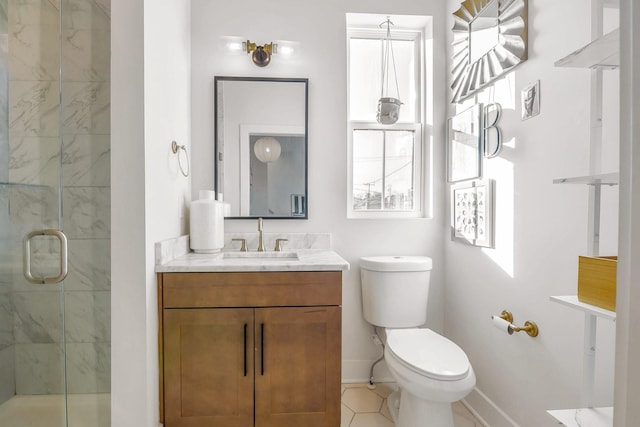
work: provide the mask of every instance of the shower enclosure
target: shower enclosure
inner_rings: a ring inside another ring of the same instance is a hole
[[[110,423],[110,160],[110,0],[0,0],[0,427],[108,427]],[[66,235],[68,246],[68,273],[63,281],[55,283],[33,283],[25,278],[30,274],[37,278],[59,276],[64,251],[56,236],[43,235],[40,230],[60,230]],[[25,257],[25,236],[35,231],[28,253]],[[30,266],[25,266],[24,258],[30,258]]]

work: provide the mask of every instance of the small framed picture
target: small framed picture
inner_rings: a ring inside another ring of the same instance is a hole
[[[531,83],[521,91],[521,117],[523,121],[531,118],[538,115],[540,112],[540,81],[538,80],[532,83]]]
[[[472,245],[486,247],[493,247],[493,180],[476,180],[452,186],[451,201],[451,234],[452,240],[460,241]]]
[[[477,104],[456,115],[448,120],[447,139],[447,182],[455,182],[477,178],[481,177],[482,145],[483,136],[482,121],[483,108],[482,104]]]

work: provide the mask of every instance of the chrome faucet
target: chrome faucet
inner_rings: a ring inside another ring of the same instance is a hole
[[[256,251],[261,252],[265,251],[263,241],[263,218],[258,218],[258,247]]]

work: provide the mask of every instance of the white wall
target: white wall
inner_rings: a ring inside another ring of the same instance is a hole
[[[190,181],[179,173],[177,158],[171,151],[171,141],[175,140],[190,152],[190,3],[171,0],[112,0],[112,73],[114,83],[112,87],[112,353],[112,424],[123,427],[158,426],[158,390],[157,297],[153,243],[186,233],[185,207],[190,199]]]
[[[640,64],[640,50],[638,44],[631,42],[639,39],[640,8],[637,2],[630,0],[621,0],[621,84],[624,89],[621,94],[621,136],[620,235],[620,259],[617,280],[617,321],[615,403],[614,426],[623,427],[634,425],[640,417],[640,372],[637,361],[640,353],[640,312],[636,309],[640,304],[639,288],[637,284],[640,273],[640,264],[633,261],[638,259],[640,251],[638,222],[634,222],[640,208],[640,182],[638,173],[640,161],[639,151],[633,149],[639,137],[640,88],[636,77]]]
[[[191,184],[190,177],[184,177],[180,170],[177,158],[185,153],[173,154],[170,141],[186,146],[187,153],[191,156],[190,113],[190,71],[190,3],[186,1],[164,0],[146,0],[144,17],[145,39],[144,65],[145,73],[144,87],[145,105],[145,173],[146,263],[147,311],[146,315],[147,331],[147,398],[149,402],[147,421],[153,421],[148,425],[156,425],[158,418],[158,349],[157,334],[158,320],[154,246],[156,242],[187,233],[186,208],[190,200]]]
[[[331,232],[334,249],[351,263],[351,270],[344,274],[343,301],[343,379],[367,380],[370,363],[381,353],[369,340],[370,328],[362,318],[358,261],[359,257],[384,254],[417,254],[433,256],[434,267],[428,325],[441,331],[443,323],[443,277],[442,236],[444,224],[443,189],[444,168],[441,161],[435,162],[434,175],[434,219],[374,220],[346,220],[347,139],[346,82],[346,12],[433,15],[435,44],[434,95],[436,106],[444,105],[445,78],[443,45],[445,32],[444,3],[419,0],[386,1],[370,0],[308,2],[274,1],[268,3],[252,0],[220,3],[207,0],[192,0],[192,83],[193,193],[213,186],[213,76],[218,75],[285,77],[309,77],[309,220],[274,220],[265,222],[265,230],[272,232]],[[301,43],[302,52],[298,58],[286,62],[275,56],[268,67],[261,69],[253,65],[248,56],[229,56],[220,49],[220,36],[242,36],[260,44],[276,40],[291,40]],[[443,159],[444,111],[438,107],[433,113],[433,121],[436,125],[433,134],[435,159]],[[230,220],[225,223],[226,231],[256,231],[256,221]]]
[[[144,94],[143,89],[144,75],[142,58],[144,49],[143,24],[143,0],[112,0],[111,5],[112,22],[111,43],[112,52],[111,63],[112,84],[111,89],[111,233],[111,331],[112,335],[111,366],[112,425],[131,426],[149,426],[146,419],[149,403],[147,399],[147,324],[145,235],[144,106]]]
[[[558,424],[545,410],[580,407],[583,351],[583,314],[549,301],[549,296],[576,294],[578,255],[587,253],[587,186],[552,185],[553,178],[589,175],[589,104],[590,74],[589,70],[554,68],[554,62],[590,41],[590,0],[537,0],[529,2],[529,59],[503,80],[477,98],[479,102],[497,101],[503,105],[504,113],[500,123],[507,145],[498,158],[485,161],[484,177],[496,179],[496,249],[481,249],[445,239],[446,280],[445,333],[466,351],[477,374],[477,389],[466,399],[492,427],[514,425],[546,427]],[[595,404],[610,406],[613,402],[614,323],[599,320]],[[605,136],[602,172],[618,171],[618,71],[607,71],[605,82],[607,95],[604,118]],[[601,254],[617,254],[617,190],[605,189]],[[511,311],[518,326],[530,319],[538,324],[541,334],[534,340],[523,333],[510,336],[491,327],[490,316],[504,309]],[[520,118],[520,90],[538,78],[541,83],[541,114],[523,123]],[[461,4],[456,0],[447,0],[447,13],[454,12]]]

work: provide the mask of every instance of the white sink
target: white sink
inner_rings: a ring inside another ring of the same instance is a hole
[[[297,252],[278,252],[272,251],[270,252],[225,252],[223,255],[223,259],[233,261],[237,261],[244,260],[252,262],[257,262],[262,261],[269,262],[298,261],[299,259]]]

